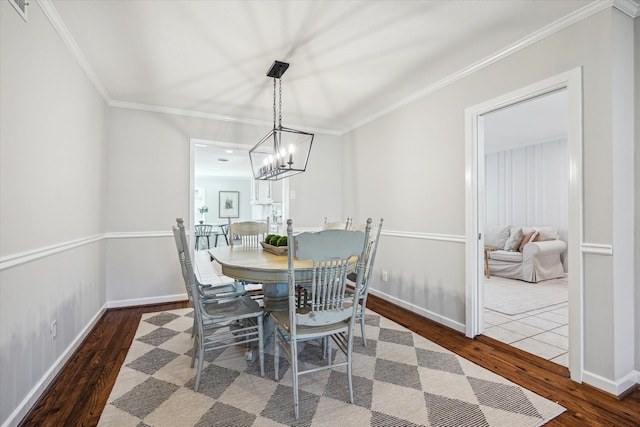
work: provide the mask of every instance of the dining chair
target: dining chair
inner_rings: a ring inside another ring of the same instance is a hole
[[[179,221],[179,226],[174,228],[174,235],[178,235],[182,249],[180,260],[183,271],[183,275],[194,310],[194,327],[195,335],[191,365],[192,369],[195,364],[195,359],[198,358],[197,373],[193,391],[198,391],[204,364],[204,358],[206,353],[233,346],[248,345],[253,342],[257,342],[261,376],[264,376],[263,309],[253,300],[247,296],[231,295],[224,297],[217,295],[213,297],[202,294],[200,284],[196,278],[190,258],[184,248],[188,247],[184,227],[180,228],[181,222]]]
[[[229,218],[229,246],[236,246],[236,240],[238,240],[240,244],[246,247],[258,247],[260,246],[259,242],[264,240],[264,238],[269,232],[269,224],[268,219],[266,222],[252,221],[245,221],[232,223]]]
[[[293,380],[294,416],[299,419],[299,398],[298,394],[299,376],[323,370],[346,366],[347,372],[350,403],[354,403],[352,380],[352,363],[353,335],[357,304],[349,304],[350,299],[345,297],[347,275],[355,263],[357,275],[354,298],[357,298],[364,272],[364,260],[370,228],[371,218],[365,232],[342,230],[326,230],[315,233],[307,232],[294,236],[292,222],[290,218],[287,222],[288,250],[288,311],[271,313],[274,323],[274,360],[275,380],[279,381],[279,359],[281,351],[291,367]],[[323,344],[323,355],[328,359],[326,364],[301,371],[298,359],[299,343],[319,338]],[[311,279],[307,286],[310,290],[309,303],[301,308],[296,305],[296,283],[294,258],[312,261]],[[332,356],[331,347],[333,341],[344,354],[347,360],[336,363]]]
[[[212,233],[213,226],[206,224],[198,224],[194,226],[195,228],[195,249],[199,251],[199,243],[200,239],[206,238],[207,242],[207,248],[210,249],[210,237]]]
[[[229,243],[228,236],[229,224],[220,224],[218,227],[218,231],[213,232],[212,234],[215,238],[214,243],[214,247],[217,247],[218,243],[218,237],[223,236],[228,247]]]
[[[186,266],[187,262],[193,266],[187,244],[184,222],[182,218],[176,218],[177,225],[173,227],[173,233],[184,282],[185,284],[188,298],[192,306],[194,305],[193,298],[190,285],[188,285],[190,279],[188,273]],[[226,298],[236,296],[243,296],[247,294],[242,284],[234,282],[215,284],[203,284],[194,275],[194,280],[198,286],[198,292],[202,299],[211,299]],[[194,330],[195,332],[195,317],[194,319]],[[192,337],[196,333],[192,332]]]
[[[324,218],[324,223],[322,229],[325,230],[332,230],[339,229],[350,230],[351,228],[352,222],[352,218],[348,217],[347,218],[345,222],[328,222],[327,217]]]
[[[379,239],[383,223],[383,218],[381,218],[378,224],[371,226],[365,257],[365,266],[362,284],[362,288],[358,295],[357,303],[359,307],[356,313],[356,322],[360,323],[363,346],[367,346],[365,330],[365,311],[369,288],[376,256]],[[357,282],[357,274],[352,272],[347,275],[347,279],[352,283],[354,287]],[[354,227],[354,231],[365,231],[367,223]],[[346,292],[349,296],[355,293],[349,289]]]
[[[232,223],[229,218],[229,246],[236,246],[236,239],[243,247],[252,248],[257,248],[269,232],[269,221],[264,222],[254,221],[245,221]],[[261,300],[263,297],[263,287],[261,283],[257,283],[241,281],[246,290],[250,292],[255,299]]]

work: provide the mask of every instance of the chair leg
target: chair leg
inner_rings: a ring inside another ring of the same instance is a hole
[[[365,348],[367,345],[365,330],[365,306],[361,304],[360,315],[360,321],[362,337],[363,345]]]
[[[258,327],[258,331],[259,353],[259,360],[260,364],[261,376],[263,377],[265,376],[264,365],[264,341],[263,336],[264,334],[263,329],[264,323],[262,314],[257,317]]]
[[[298,368],[297,345],[296,341],[291,340],[291,361],[292,377],[293,383],[292,383],[294,399],[294,416],[297,421],[299,417],[299,396],[298,389],[299,383]]]
[[[209,250],[210,248],[210,243],[209,236],[207,236],[207,246]]]
[[[352,348],[353,338],[351,335],[350,340],[350,341],[348,345],[347,364],[348,383],[349,389],[350,403],[354,404],[354,398],[352,380]]]
[[[274,377],[275,381],[279,381],[279,342],[280,338],[279,334],[280,334],[278,329],[276,325],[276,327],[274,331],[274,367],[275,375]]]
[[[194,388],[194,391],[198,392],[203,367],[204,357],[204,351],[199,351],[199,356],[197,373],[196,380]]]
[[[197,355],[199,345],[198,343],[199,339],[197,335],[196,334],[194,341],[192,351],[192,356],[190,368],[194,368],[196,355]]]

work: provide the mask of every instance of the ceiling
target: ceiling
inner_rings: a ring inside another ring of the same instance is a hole
[[[282,78],[282,124],[300,130],[339,135],[390,112],[459,76],[586,16],[610,4],[610,0],[471,0],[315,1],[96,0],[44,0],[40,3],[106,102],[114,106],[214,118],[263,126],[266,134],[273,121],[273,80],[265,75],[275,59],[291,64]],[[541,109],[527,102],[511,113],[496,113],[486,124],[487,152],[509,143],[523,145],[558,138],[558,129],[566,127],[561,115],[552,113],[563,106],[548,103]],[[208,146],[196,146],[196,175],[251,176],[246,149],[228,153],[229,145],[200,141]],[[537,114],[536,122],[526,122],[524,118]],[[556,103],[567,103],[554,97]]]
[[[264,125],[267,132],[273,117],[273,81],[265,74],[275,59],[292,64],[282,78],[283,125],[304,130],[341,134],[400,106],[456,74],[545,33],[551,27],[564,25],[606,3],[598,0],[552,0],[340,1],[237,1],[97,0],[93,1],[53,0],[47,3],[51,14],[60,18],[59,30],[69,36],[79,59],[109,104],[124,107],[162,110]]]

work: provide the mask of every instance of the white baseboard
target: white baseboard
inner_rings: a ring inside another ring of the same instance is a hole
[[[598,375],[585,371],[583,374],[583,382],[592,386],[615,396],[619,396],[631,388],[639,384],[640,384],[640,371],[633,371],[616,381],[609,380]]]
[[[17,426],[36,403],[43,393],[56,377],[78,348],[82,342],[93,329],[106,310],[106,304],[103,305],[75,339],[60,356],[14,410],[1,426],[4,427]]]
[[[464,333],[466,328],[464,324],[440,315],[397,298],[372,288],[368,292],[385,300],[422,316],[451,328],[457,331]]]
[[[144,305],[148,305],[157,304],[180,301],[184,301],[188,299],[186,292],[181,294],[167,295],[163,296],[142,298],[122,300],[112,301],[107,302],[107,308],[116,308],[137,306]]]

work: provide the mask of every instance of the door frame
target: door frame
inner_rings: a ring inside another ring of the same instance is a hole
[[[583,180],[582,157],[583,142],[582,127],[582,68],[579,67],[566,72],[470,107],[465,110],[465,206],[466,230],[465,234],[466,278],[466,336],[472,338],[483,333],[484,288],[482,279],[484,263],[484,195],[485,175],[484,164],[483,115],[560,89],[566,89],[568,106],[567,140],[569,153],[569,184],[568,201],[569,227],[568,231],[569,311],[569,367],[571,379],[581,383],[584,363],[583,268],[583,256],[581,250],[583,239]]]

